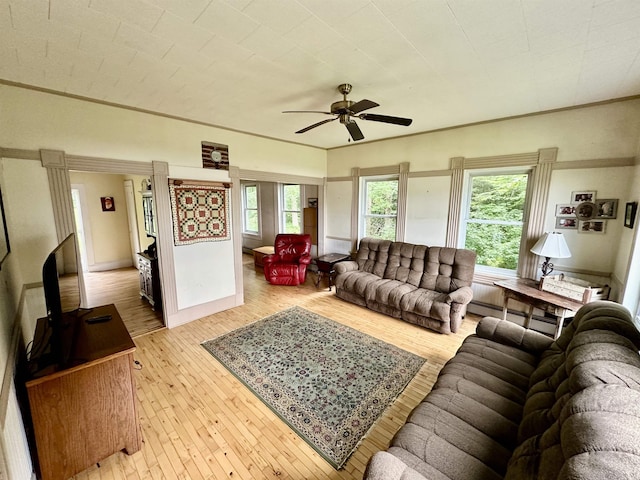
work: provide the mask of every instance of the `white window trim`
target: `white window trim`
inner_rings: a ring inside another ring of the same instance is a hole
[[[360,195],[358,209],[358,242],[365,237],[365,218],[370,217],[374,217],[395,218],[396,222],[395,242],[400,238],[399,232],[401,197],[400,199],[401,189],[401,180],[399,174],[394,174],[392,175],[386,175],[364,176],[360,177]],[[398,195],[395,215],[367,215],[365,210],[366,206],[366,186],[368,182],[385,181],[389,181],[390,180],[395,180],[398,184]]]
[[[258,237],[259,238],[261,237],[262,227],[261,219],[260,200],[260,186],[257,182],[255,183],[242,183],[242,232],[244,236]],[[256,209],[258,222],[258,231],[256,232],[247,229],[246,222],[246,211],[249,210],[246,205],[246,187],[253,187],[256,186],[257,205]]]
[[[531,200],[532,181],[533,173],[531,168],[514,167],[497,167],[495,168],[468,170],[464,172],[463,187],[463,193],[461,207],[461,214],[459,219],[457,248],[465,248],[466,230],[470,205],[472,189],[472,180],[474,177],[508,175],[526,174],[528,176],[522,222],[489,222],[477,221],[471,223],[488,223],[495,224],[500,223],[512,225],[522,225],[522,230],[518,255],[518,264],[516,270],[488,266],[476,264],[476,275],[485,276],[496,279],[520,275],[523,267],[523,260],[526,254],[528,223]]]
[[[304,190],[302,184],[292,183],[280,183],[278,186],[279,212],[279,231],[284,233],[285,223],[285,214],[291,212],[298,213],[299,223],[299,232],[303,234],[303,196]],[[299,188],[299,197],[300,210],[285,210],[284,187],[290,185],[297,185]]]

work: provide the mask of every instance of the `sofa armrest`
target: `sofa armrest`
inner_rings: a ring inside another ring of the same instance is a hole
[[[541,333],[528,329],[509,321],[503,320],[493,317],[484,317],[479,323],[476,329],[476,334],[480,337],[495,341],[503,344],[520,348],[533,353],[537,353],[543,351],[553,343],[553,339],[546,336]]]
[[[446,300],[448,304],[455,303],[461,304],[465,305],[472,301],[473,295],[473,291],[470,287],[464,286],[466,287],[461,287],[454,291],[449,293]]]
[[[358,270],[358,266],[357,262],[348,260],[347,261],[343,261],[336,263],[334,267],[336,274],[344,273],[350,271],[354,271]]]
[[[408,466],[401,460],[386,451],[380,451],[372,456],[367,466],[363,480],[428,480],[424,476]]]
[[[299,259],[298,263],[301,264],[309,265],[311,263],[312,259],[311,255],[307,255],[302,255]]]

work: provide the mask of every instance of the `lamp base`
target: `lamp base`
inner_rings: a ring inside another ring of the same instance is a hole
[[[543,276],[548,276],[554,270],[554,266],[550,261],[550,257],[545,257],[545,261],[542,264],[541,268]]]

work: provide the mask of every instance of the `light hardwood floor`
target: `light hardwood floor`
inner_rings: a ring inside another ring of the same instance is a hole
[[[96,306],[114,303],[130,334],[133,338],[163,328],[164,324],[161,312],[153,310],[147,300],[140,297],[139,272],[135,267],[99,272],[84,272],[84,278],[88,301],[88,306]]]
[[[315,289],[311,274],[305,285],[297,287],[273,286],[266,283],[262,271],[255,271],[250,258],[244,263],[245,305],[204,318],[173,329],[164,329],[136,338],[137,350],[134,357],[140,362],[136,377],[143,442],[142,450],[130,456],[120,452],[77,476],[78,479],[315,479],[361,479],[367,462],[373,453],[387,447],[390,440],[410,412],[431,388],[441,367],[455,352],[464,338],[475,330],[478,317],[468,316],[457,334],[444,336],[339,300],[325,288]],[[200,343],[296,304],[427,358],[426,364],[399,397],[376,423],[342,470],[336,471],[203,348]]]

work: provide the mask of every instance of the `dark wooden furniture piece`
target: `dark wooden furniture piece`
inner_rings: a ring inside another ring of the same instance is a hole
[[[522,303],[529,305],[529,311],[525,321],[524,327],[529,328],[533,313],[533,308],[538,308],[557,317],[554,338],[555,340],[559,337],[563,327],[565,318],[570,318],[574,316],[576,312],[583,304],[579,302],[544,291],[538,289],[538,282],[528,279],[511,279],[493,283],[502,289],[504,297],[503,312],[503,320],[507,319],[508,303],[509,299],[513,299]]]
[[[162,310],[161,291],[159,276],[158,260],[156,256],[151,256],[147,251],[138,253],[139,278],[140,288],[140,296],[148,300],[153,310]]]
[[[317,267],[317,277],[315,286],[318,287],[324,275],[327,275],[329,280],[329,291],[332,291],[333,279],[335,272],[334,265],[341,261],[350,260],[350,254],[334,253],[330,253],[314,259]]]
[[[29,360],[31,377],[26,384],[35,436],[37,453],[42,480],[65,480],[118,451],[125,450],[129,455],[141,449],[141,433],[137,414],[135,384],[133,370],[135,345],[125,327],[114,305],[106,305],[87,312],[80,311],[75,329],[69,329],[69,334],[73,336],[71,343],[70,365],[62,370],[47,362],[46,352],[35,352]],[[47,337],[50,333],[46,318],[37,321],[34,345],[46,345]],[[86,319],[102,315],[111,315],[111,320],[99,323],[87,323]]]
[[[311,207],[307,207],[303,209],[303,233],[311,236],[312,245],[317,245],[318,241],[317,236],[317,208]]]

